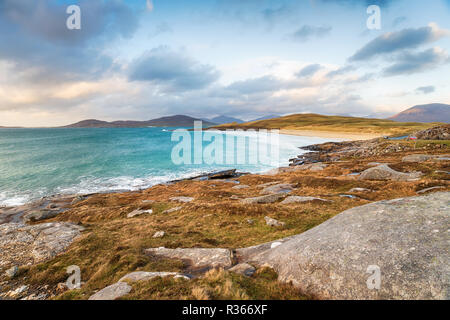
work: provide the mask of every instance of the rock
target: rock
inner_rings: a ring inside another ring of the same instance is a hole
[[[53,210],[43,209],[41,210],[32,212],[27,214],[23,216],[23,220],[26,222],[35,222],[43,220],[52,218],[56,216],[60,213],[60,210]]]
[[[153,236],[153,238],[161,238],[165,236],[165,232],[163,231],[160,231],[156,232]]]
[[[232,200],[239,200],[240,199],[237,195],[233,195],[229,198]]]
[[[40,300],[45,300],[47,298],[47,294],[46,293],[36,294],[34,293],[26,297],[21,299],[22,300],[31,300],[35,301]]]
[[[445,124],[447,125],[438,126],[414,133],[414,136],[418,138],[416,139],[427,140],[450,140],[450,124]]]
[[[126,275],[119,280],[119,282],[125,282],[125,281],[129,282],[146,281],[159,277],[167,277],[171,276],[179,278],[182,278],[190,280],[190,277],[184,274],[173,272],[151,272],[137,271]]]
[[[286,204],[299,203],[313,201],[318,201],[329,202],[329,200],[325,200],[320,198],[305,196],[289,196],[280,203],[282,204]]]
[[[6,276],[10,279],[14,278],[16,275],[18,271],[19,270],[17,266],[14,266],[12,267],[5,272]]]
[[[143,200],[142,203],[145,204],[151,204],[155,203],[155,200]]]
[[[423,174],[419,172],[409,173],[404,173],[396,171],[392,169],[388,166],[384,164],[373,168],[370,168],[362,172],[362,174],[357,178],[360,180],[382,180],[405,181],[415,181],[419,179]]]
[[[27,291],[29,287],[27,285],[23,285],[12,291],[8,292],[8,294],[7,295],[11,297],[17,297],[21,295]]]
[[[267,225],[274,227],[282,227],[286,224],[283,222],[281,222],[275,219],[271,218],[267,216],[263,219],[265,219]]]
[[[402,162],[422,162],[435,158],[435,156],[422,154],[411,154],[413,155],[409,155],[402,158]]]
[[[262,184],[256,186],[259,188],[266,188],[266,187],[282,183],[279,181],[272,181],[274,182],[269,182]]]
[[[168,214],[178,211],[182,209],[182,207],[173,207],[175,208],[168,209],[164,211],[163,210],[163,214]]]
[[[384,163],[376,162],[370,162],[366,165],[371,166],[378,166],[383,164]]]
[[[221,267],[226,268],[232,266],[232,253],[230,249],[210,248],[185,248],[169,249],[163,247],[159,248],[152,248],[144,250],[144,253],[151,256],[172,259],[179,259],[185,261],[191,268],[210,268]]]
[[[255,272],[257,270],[253,266],[247,263],[242,263],[238,264],[229,269],[228,270],[228,271],[244,275],[245,276],[251,277]]]
[[[181,196],[179,197],[174,197],[170,198],[171,201],[175,201],[185,203],[191,202],[195,199],[191,197],[187,197]]]
[[[362,188],[356,187],[358,188],[353,188],[349,190],[350,193],[365,192],[372,192],[374,191],[369,189],[363,188]]]
[[[131,286],[124,282],[118,282],[105,288],[99,291],[90,297],[89,300],[115,300],[128,294],[131,292],[132,288]]]
[[[64,283],[58,283],[56,287],[56,291],[60,294],[68,290],[68,288],[66,284]]]
[[[235,190],[244,189],[251,188],[247,185],[236,185],[238,186],[234,186],[230,189],[237,189]]]
[[[264,189],[259,193],[264,195],[271,194],[287,193],[291,192],[294,189],[292,184],[277,184],[275,185],[269,186],[264,188]]]
[[[65,251],[68,246],[73,242],[75,238],[79,236],[84,228],[80,226],[70,223],[53,222],[28,226],[18,223],[8,223],[0,225],[0,267],[14,264],[19,265],[34,264],[52,258]]]
[[[247,222],[248,224],[253,225],[254,224],[254,220],[252,219],[248,219]]]
[[[135,210],[127,214],[127,218],[131,218],[142,215],[143,214],[152,214],[153,212],[153,210],[149,209],[151,210],[142,210],[138,209],[136,210]]]
[[[450,192],[439,192],[422,196],[377,202],[347,210],[328,220],[322,224],[301,234],[283,240],[283,244],[270,250],[270,245],[241,249],[236,252],[239,261],[251,263],[257,266],[265,265],[274,268],[282,282],[291,282],[305,293],[321,299],[407,299],[411,300],[432,299],[449,299],[450,271],[448,244],[450,209],[448,202],[450,198]],[[380,271],[381,281],[379,289],[369,289],[368,283],[378,267]]]
[[[443,189],[447,188],[444,186],[434,186],[436,187],[432,187],[420,190],[421,191],[417,191],[417,194],[421,194],[426,193],[433,190]]]
[[[318,171],[323,171],[327,166],[326,164],[322,163],[312,163],[310,164],[305,164],[298,166],[295,167],[295,170],[301,170]]]
[[[273,194],[256,197],[251,198],[241,199],[240,202],[244,204],[262,204],[273,203],[287,196],[287,194],[285,193],[280,193],[276,194]]]

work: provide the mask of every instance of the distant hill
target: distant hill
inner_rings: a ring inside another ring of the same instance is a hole
[[[330,116],[315,114],[295,114],[277,118],[243,123],[244,124],[228,124],[215,126],[213,127],[221,130],[230,129],[274,129],[308,131],[321,131],[351,133],[365,133],[385,135],[400,135],[407,134],[432,127],[433,124],[410,122],[396,122],[391,120],[336,116]]]
[[[221,124],[232,123],[236,122],[237,123],[243,123],[244,121],[240,119],[232,117],[221,115],[208,120],[211,122],[217,124]]]
[[[265,116],[252,120],[248,121],[250,122],[263,120],[267,120],[271,119],[278,118],[281,116],[279,115],[271,114],[273,115],[269,115]]]
[[[450,105],[444,104],[438,104],[437,103],[433,104],[419,105],[408,109],[388,119],[401,122],[419,122],[428,123],[437,122],[450,123]]]
[[[153,126],[158,127],[192,127],[195,121],[200,121],[201,119],[194,118],[189,116],[181,115],[176,115],[145,121],[116,121],[110,122],[93,119],[84,120],[64,127],[62,128],[126,128],[149,127]],[[210,126],[215,124],[204,120],[203,120],[203,126]]]

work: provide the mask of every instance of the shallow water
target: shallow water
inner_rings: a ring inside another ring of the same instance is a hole
[[[172,148],[179,142],[171,141],[172,128],[92,128],[88,129],[0,129],[0,206],[8,206],[22,204],[43,196],[61,193],[84,193],[141,189],[166,181],[195,175],[200,173],[231,168],[249,172],[262,172],[277,166],[264,164],[233,164],[229,165],[219,164],[175,165],[171,158]],[[279,165],[288,165],[288,159],[304,152],[297,147],[330,141],[329,139],[280,135],[279,152]],[[203,142],[204,147],[210,142]]]

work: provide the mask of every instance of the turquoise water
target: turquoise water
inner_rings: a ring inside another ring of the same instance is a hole
[[[270,169],[274,165],[205,165],[174,165],[171,159],[172,148],[178,143],[171,141],[172,132],[167,128],[94,128],[92,129],[0,129],[0,206],[19,205],[47,195],[62,193],[70,194],[142,189],[162,182],[220,169],[233,168],[250,172],[260,172]],[[288,165],[288,159],[301,153],[298,147],[310,144],[325,142],[331,139],[287,136],[280,135],[280,165]]]

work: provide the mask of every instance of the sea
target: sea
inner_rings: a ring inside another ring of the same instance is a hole
[[[174,131],[182,128],[147,127],[149,128],[66,128],[0,129],[0,206],[14,206],[24,204],[46,196],[58,194],[82,194],[144,189],[163,182],[190,177],[205,173],[235,168],[243,172],[259,173],[272,169],[277,166],[285,166],[289,164],[289,159],[304,152],[298,147],[330,141],[333,139],[284,135],[279,135],[277,147],[276,162],[238,163],[227,164],[217,163],[178,164],[173,162],[173,149],[181,142],[173,139]],[[234,147],[236,152],[243,148],[250,150],[250,141],[243,145],[236,143]],[[224,142],[227,135],[240,136],[240,132],[222,132]],[[202,146],[206,148],[212,142],[202,141]],[[193,132],[187,133],[192,136]]]

